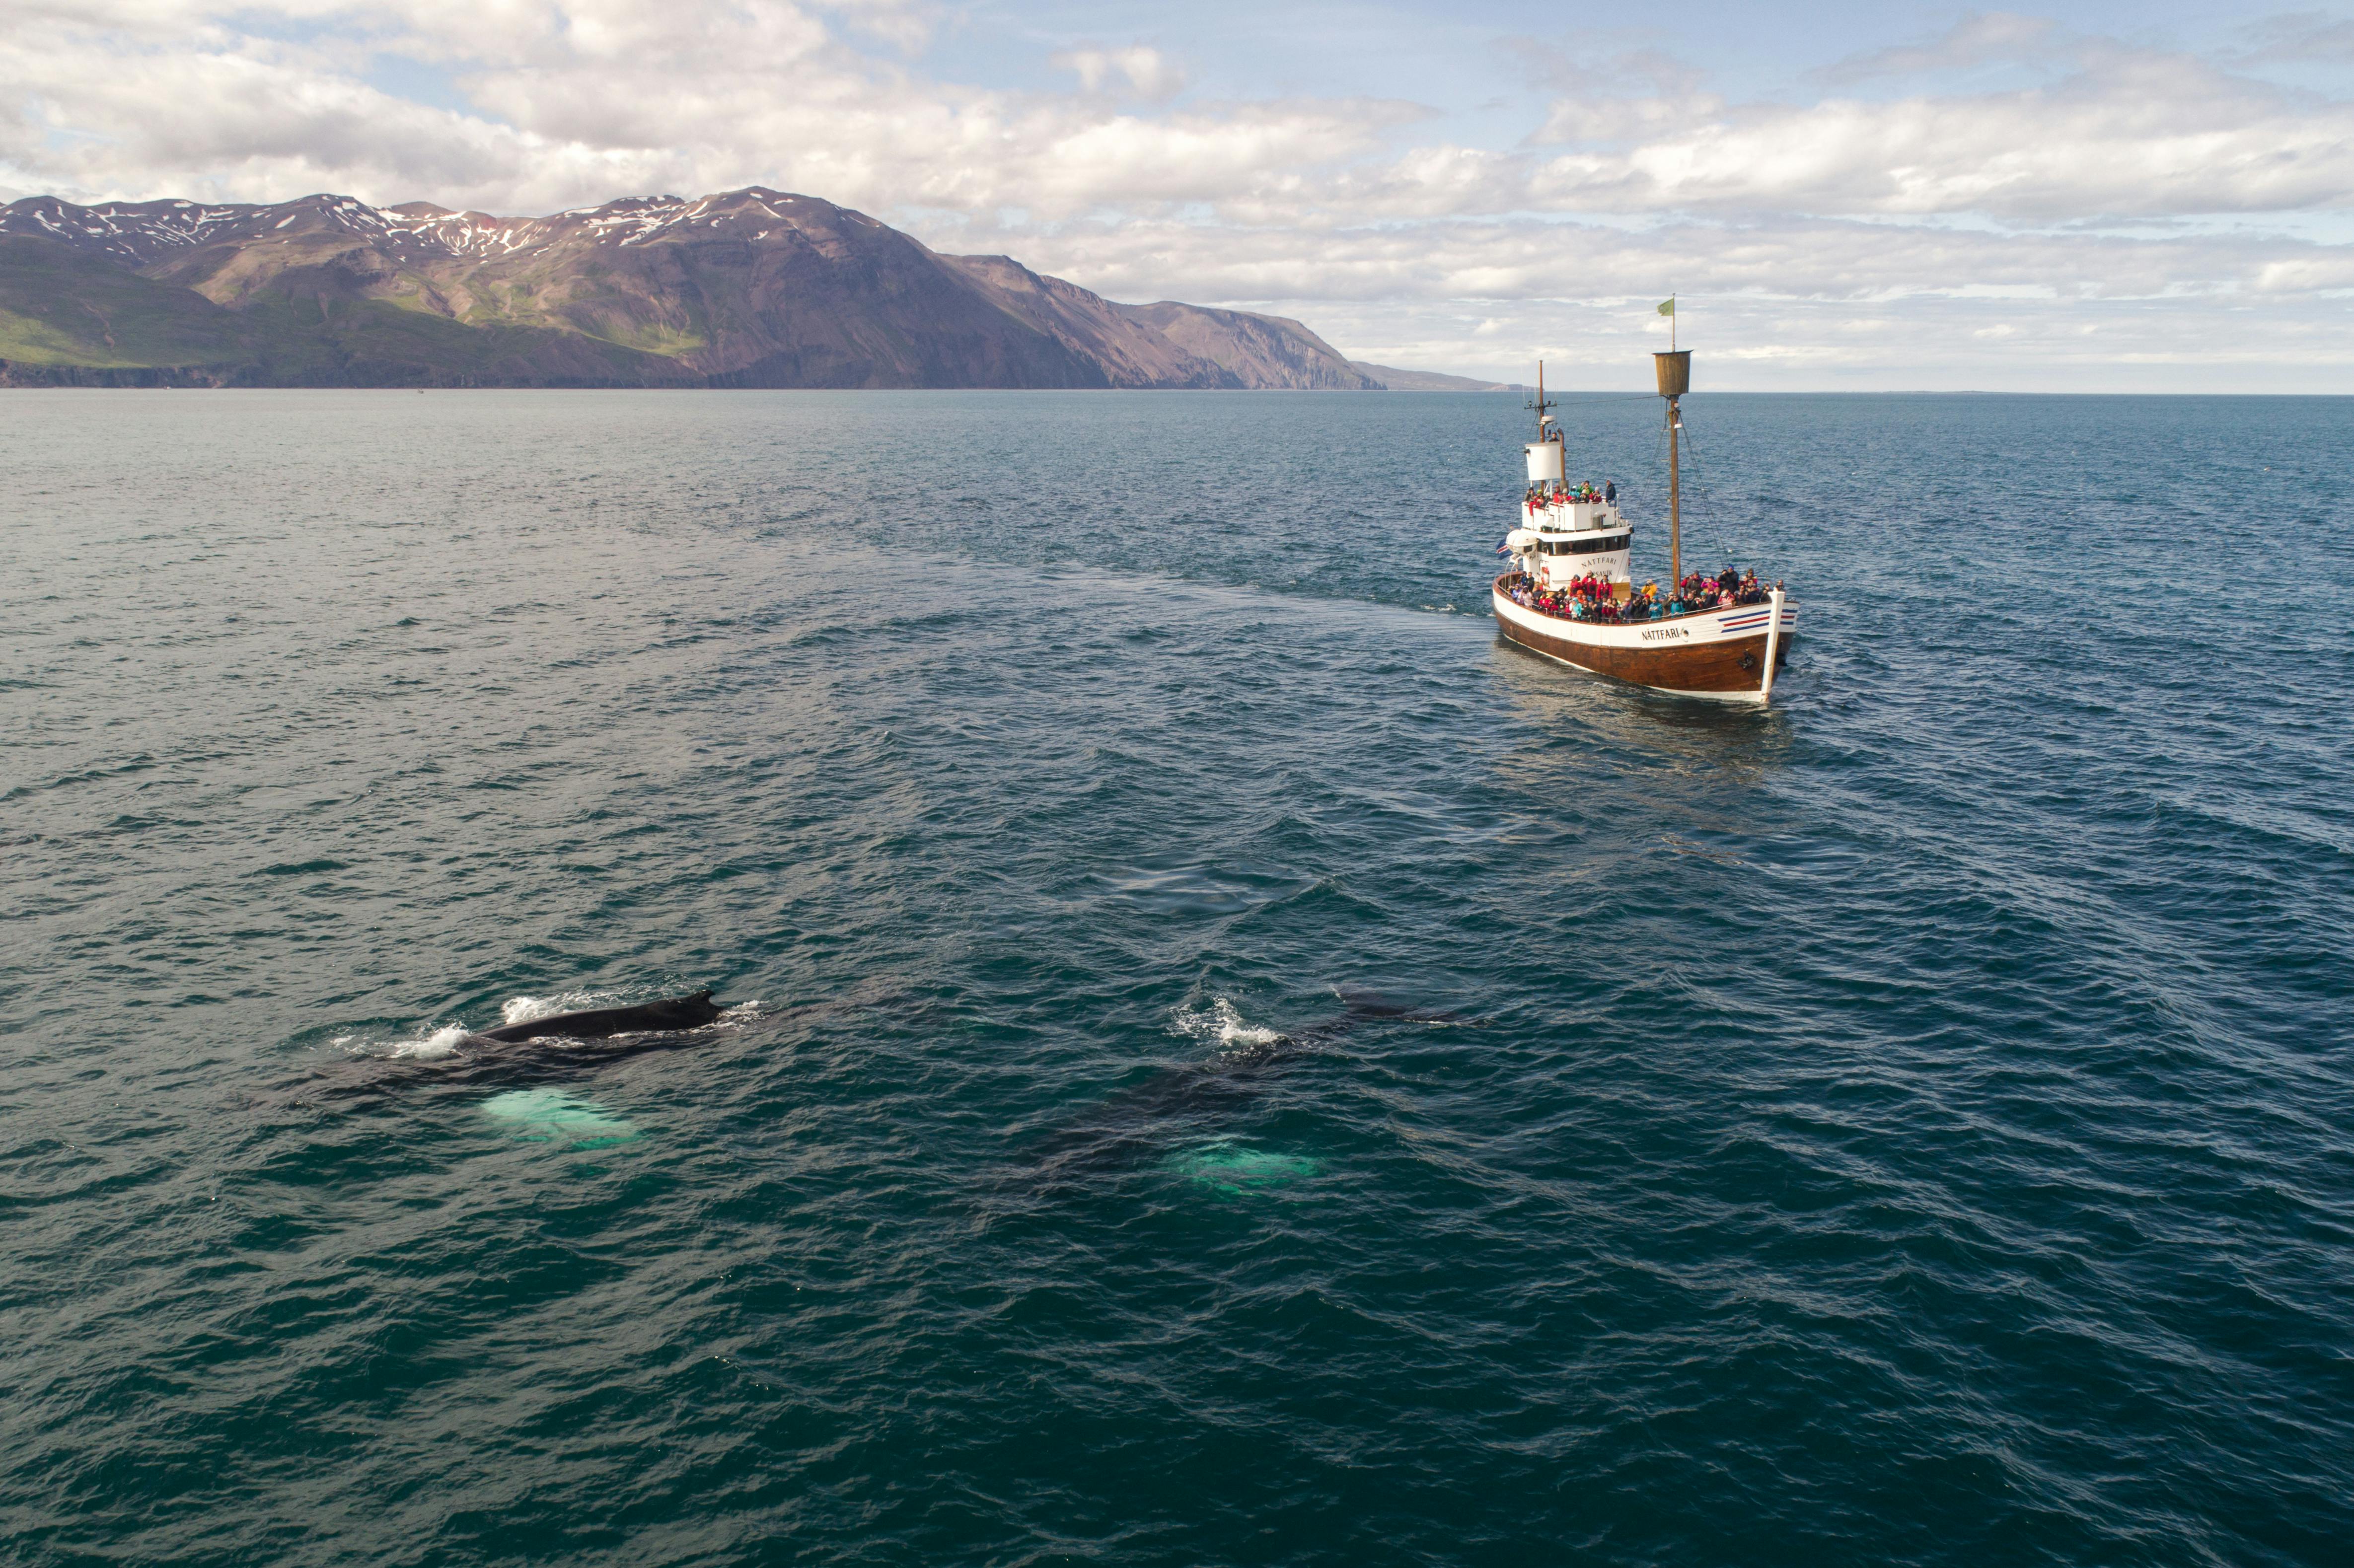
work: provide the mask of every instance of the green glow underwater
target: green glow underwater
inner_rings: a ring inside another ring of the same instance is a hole
[[[1230,1138],[1219,1138],[1184,1151],[1173,1159],[1171,1165],[1179,1174],[1226,1195],[1240,1195],[1248,1192],[1267,1190],[1318,1174],[1319,1163],[1307,1157],[1250,1148]]]
[[[536,1088],[506,1092],[483,1102],[482,1112],[526,1140],[560,1143],[572,1148],[602,1148],[632,1141],[640,1136],[635,1126],[598,1106],[556,1088]]]

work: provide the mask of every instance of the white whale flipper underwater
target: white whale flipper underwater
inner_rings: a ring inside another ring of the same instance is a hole
[[[539,1087],[507,1091],[482,1103],[483,1113],[526,1140],[557,1143],[574,1148],[603,1148],[631,1141],[640,1136],[636,1127],[601,1107],[556,1088]]]
[[[1214,1137],[1174,1156],[1167,1164],[1178,1174],[1225,1196],[1238,1196],[1252,1191],[1262,1191],[1316,1176],[1320,1169],[1319,1162],[1309,1157],[1252,1147],[1230,1136]]]

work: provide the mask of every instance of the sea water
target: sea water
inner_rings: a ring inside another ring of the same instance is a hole
[[[1685,560],[1785,578],[1804,619],[1769,712],[1647,696],[1500,646],[1484,606],[1531,418],[1504,395],[0,393],[0,1538],[21,1563],[2326,1563],[2354,1541],[2354,776],[2349,776],[2352,403],[2325,400],[1692,397]],[[675,1051],[485,1057],[463,1033],[550,1007],[635,1001],[708,984],[747,1009]],[[1665,568],[1658,404],[1574,398],[1564,413],[1579,476],[1617,481],[1647,574]]]

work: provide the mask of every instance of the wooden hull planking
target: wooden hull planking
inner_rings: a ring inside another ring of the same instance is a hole
[[[1741,635],[1705,636],[1664,646],[1645,646],[1630,642],[1646,632],[1701,621],[1700,616],[1630,626],[1593,625],[1588,638],[1576,635],[1585,625],[1530,610],[1506,597],[1499,587],[1492,594],[1500,630],[1509,641],[1575,667],[1669,694],[1729,701],[1764,703],[1770,689],[1765,676],[1770,633],[1765,629]],[[1786,619],[1772,652],[1777,671],[1785,663],[1795,635]],[[1712,621],[1689,627],[1692,631],[1713,630]]]

